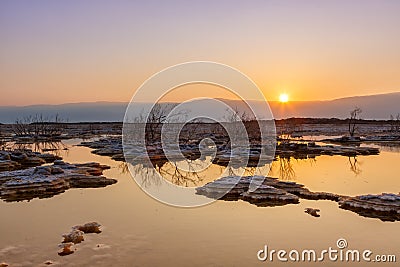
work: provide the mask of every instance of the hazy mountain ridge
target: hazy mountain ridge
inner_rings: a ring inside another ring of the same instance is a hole
[[[279,119],[290,117],[331,118],[348,118],[350,110],[357,106],[363,109],[362,118],[367,119],[389,119],[390,114],[394,115],[400,113],[400,92],[394,93],[363,96],[356,96],[324,101],[292,101],[288,103],[281,103],[277,101],[270,101],[269,103],[275,118]],[[58,114],[61,118],[68,119],[69,122],[89,122],[112,121],[122,121],[128,104],[127,102],[97,102],[73,103],[55,105],[35,105],[19,107],[15,106],[6,106],[0,107],[0,123],[13,123],[18,118],[22,118],[30,115],[39,114],[50,117]],[[224,111],[221,106],[217,106],[215,101],[201,99],[191,102],[190,107],[193,112],[198,113],[213,114]],[[240,110],[244,109],[244,104],[236,100],[229,100],[223,99],[222,101],[231,106],[236,107]],[[251,100],[255,107],[261,106],[257,101]],[[145,107],[149,103],[137,103]]]

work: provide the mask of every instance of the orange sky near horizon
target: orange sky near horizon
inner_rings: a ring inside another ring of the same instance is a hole
[[[243,72],[259,86],[267,100],[278,100],[281,93],[288,93],[290,100],[325,100],[357,95],[367,95],[400,91],[400,15],[400,1],[385,0],[381,1],[256,1],[249,3],[242,1],[205,1],[188,4],[178,1],[150,1],[146,3],[118,1],[58,1],[13,1],[5,0],[0,2],[0,32],[2,36],[0,47],[0,105],[60,104],[64,103],[106,101],[129,101],[138,87],[153,74],[167,67],[184,62],[200,60],[213,61],[229,65]],[[229,98],[226,94],[207,89],[210,97]],[[175,95],[176,102],[190,94],[197,95],[194,90]]]

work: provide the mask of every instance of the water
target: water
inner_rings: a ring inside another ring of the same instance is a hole
[[[60,152],[66,162],[82,162],[95,161],[113,167],[104,172],[105,176],[118,179],[118,183],[105,188],[91,189],[73,189],[49,199],[35,199],[29,202],[0,203],[1,218],[0,223],[0,262],[4,261],[14,266],[43,266],[46,260],[51,260],[62,266],[269,266],[309,266],[309,263],[259,262],[255,253],[266,245],[273,249],[297,250],[308,249],[322,250],[331,247],[336,248],[336,240],[343,237],[347,240],[349,249],[369,249],[378,254],[396,254],[399,261],[400,241],[398,237],[400,222],[383,222],[377,219],[362,217],[352,212],[340,209],[336,202],[303,200],[297,205],[288,205],[280,207],[258,207],[242,201],[231,202],[219,201],[203,207],[188,209],[171,207],[160,203],[145,194],[136,184],[120,163],[104,157],[91,154],[88,148],[73,146],[78,140],[66,141],[69,150]],[[324,191],[348,195],[388,192],[398,193],[400,189],[399,171],[400,153],[396,150],[384,148],[379,156],[357,157],[354,170],[354,159],[340,156],[321,156],[313,160],[291,160],[285,163],[278,161],[273,164],[271,175],[304,184],[312,191]],[[77,251],[72,255],[61,257],[57,255],[57,246],[62,240],[61,235],[69,231],[72,226],[95,220],[104,226],[101,234],[87,234],[83,243],[76,245]],[[320,208],[321,217],[315,218],[303,212],[306,207]],[[343,262],[328,262],[326,266],[342,266]],[[281,164],[289,165],[290,173],[282,171]],[[363,266],[363,263],[346,263],[351,266]],[[397,266],[393,263],[381,263],[382,266]],[[319,266],[325,263],[314,263]]]

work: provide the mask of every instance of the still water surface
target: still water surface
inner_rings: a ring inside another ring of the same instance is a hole
[[[378,219],[365,218],[349,211],[339,209],[336,202],[301,200],[300,204],[277,207],[258,207],[242,201],[230,202],[218,201],[204,207],[188,209],[168,206],[154,200],[141,190],[120,163],[104,157],[91,154],[90,149],[76,146],[79,140],[70,140],[65,142],[70,149],[60,152],[66,162],[82,162],[95,161],[113,167],[103,172],[105,176],[118,179],[118,183],[105,188],[91,189],[73,189],[49,199],[35,199],[29,202],[0,203],[0,262],[4,261],[13,266],[44,266],[45,260],[51,260],[62,266],[266,266],[309,266],[311,263],[300,263],[258,262],[256,253],[266,245],[271,249],[299,250],[308,249],[322,250],[331,247],[336,248],[336,239],[345,238],[350,249],[369,249],[378,254],[396,254],[399,261],[400,238],[400,222],[383,222]],[[351,158],[339,156],[320,156],[313,160],[280,159],[273,164],[270,175],[286,180],[292,180],[303,184],[312,191],[324,191],[348,195],[389,192],[400,193],[400,154],[398,150],[383,147],[380,155]],[[99,234],[87,234],[83,243],[76,245],[77,251],[72,255],[61,257],[57,255],[57,246],[61,241],[61,235],[69,231],[73,225],[94,221],[103,225],[103,232]],[[303,213],[306,207],[320,208],[321,217],[315,218]],[[312,263],[315,266],[344,266],[343,262]],[[348,263],[349,266],[364,266],[365,263]],[[397,266],[393,263],[381,263],[377,266]]]

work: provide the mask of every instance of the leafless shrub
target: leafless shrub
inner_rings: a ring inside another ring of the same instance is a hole
[[[396,116],[390,115],[390,124],[391,128],[390,131],[394,133],[400,133],[400,114],[399,112]]]
[[[187,113],[188,111],[184,110],[174,111],[172,110],[178,105],[173,103],[157,103],[151,109],[147,116],[146,116],[144,111],[139,114],[138,116],[133,119],[133,123],[145,123],[145,137],[146,143],[152,143],[161,140],[161,132],[163,124],[168,123],[178,123],[184,121],[183,118]]]
[[[60,136],[64,130],[64,125],[65,121],[60,118],[58,114],[54,117],[45,117],[41,114],[37,114],[33,116],[28,116],[21,119],[17,119],[13,127],[13,133],[18,137],[44,138],[52,138]]]
[[[362,111],[359,107],[355,107],[350,113],[350,115],[348,127],[349,134],[352,138],[355,134],[357,130],[358,132],[358,126],[357,126],[359,119],[360,121],[360,116],[362,112]]]

